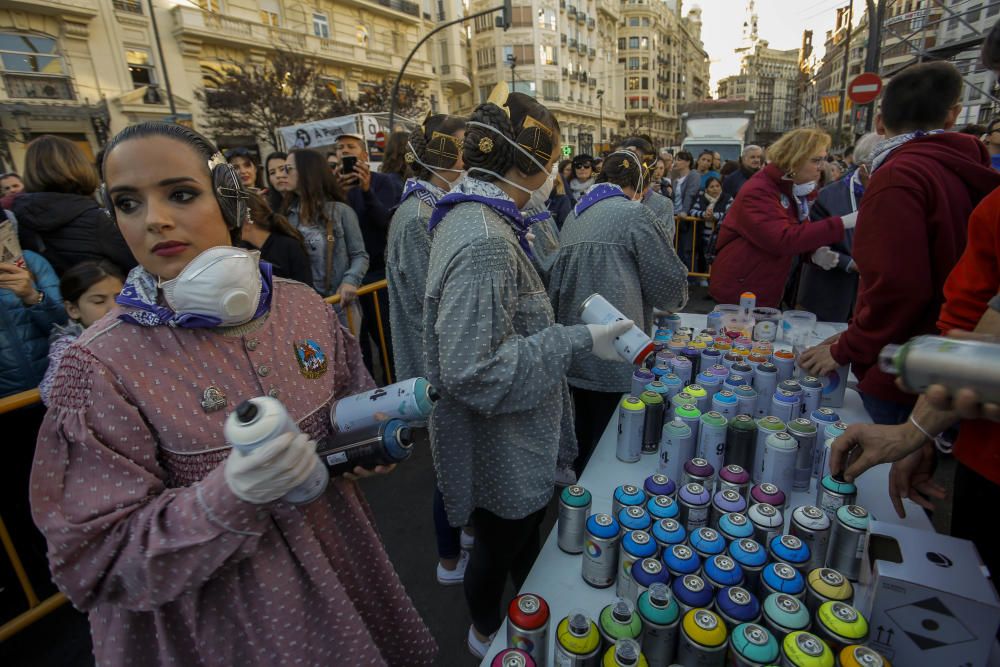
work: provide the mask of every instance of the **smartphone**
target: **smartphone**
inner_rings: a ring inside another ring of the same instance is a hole
[[[344,156],[341,161],[341,173],[346,174],[352,173],[354,172],[357,159],[355,156]]]

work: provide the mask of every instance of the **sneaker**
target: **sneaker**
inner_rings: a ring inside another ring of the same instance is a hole
[[[446,586],[451,586],[463,583],[465,571],[468,563],[469,557],[468,552],[462,551],[456,566],[453,570],[449,570],[443,567],[439,561],[437,567],[437,580],[439,584]]]
[[[699,286],[705,288],[706,288],[710,285],[706,279],[703,279],[699,281]]]
[[[560,487],[569,486],[577,483],[577,477],[575,472],[570,466],[561,468],[557,468],[555,474],[555,485]]]
[[[466,534],[465,530],[460,530],[460,545],[462,550],[466,551],[470,551],[473,549],[475,542],[475,536],[467,533]]]
[[[472,626],[470,624],[467,641],[468,648],[475,657],[480,660],[484,659],[494,638],[496,633],[490,635],[486,641],[480,641],[477,636]]]

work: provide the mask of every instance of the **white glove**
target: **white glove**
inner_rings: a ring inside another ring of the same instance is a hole
[[[858,214],[857,212],[853,212],[848,214],[841,216],[842,222],[845,229],[851,229],[855,228],[857,220]]]
[[[615,339],[630,330],[634,324],[633,321],[625,319],[608,324],[590,324],[586,325],[591,334],[593,342],[590,352],[602,360],[611,361],[622,361],[623,359],[614,346]]]
[[[833,251],[827,246],[823,246],[814,251],[811,257],[812,262],[821,268],[828,271],[838,265],[840,253]]]
[[[316,451],[316,444],[305,434],[286,433],[244,455],[234,448],[226,461],[224,470],[226,482],[234,494],[244,501],[255,504],[265,504],[276,500],[307,480],[315,465],[320,464]]]

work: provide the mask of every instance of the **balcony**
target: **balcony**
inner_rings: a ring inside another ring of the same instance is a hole
[[[571,37],[568,41],[568,45],[570,50],[572,50],[576,49],[577,45],[577,40]]]
[[[112,4],[115,10],[133,14],[141,15],[144,13],[142,4],[137,0],[112,0]]]
[[[587,21],[587,26],[589,30],[594,30],[596,27],[596,20],[593,18],[588,18]]]
[[[410,17],[414,20],[419,22],[421,13],[419,4],[406,0],[340,0],[346,4],[355,6],[363,10],[380,13],[397,19],[401,18]]]
[[[596,56],[596,49],[591,47],[588,51],[588,58],[593,60]]]
[[[471,90],[471,82],[466,67],[462,65],[445,64],[440,67],[440,83],[455,94],[462,94]]]
[[[566,0],[560,0],[559,2],[559,6],[560,10],[566,10],[566,6],[567,6]]]
[[[590,78],[588,82],[589,87],[594,88],[596,87],[597,83],[597,79],[595,78]]]
[[[567,14],[570,18],[571,20],[576,18],[577,13],[577,9],[574,5],[569,5],[567,8]]]
[[[585,13],[581,11],[581,12],[577,13],[576,18],[577,23],[582,25],[586,23],[587,18]]]
[[[90,19],[97,16],[99,12],[98,7],[102,0],[4,0],[3,7],[14,11],[24,11],[34,14],[41,14],[53,16],[61,16]]]
[[[566,46],[568,41],[567,36],[566,34],[562,34],[561,37],[561,45]]]
[[[3,78],[8,98],[21,99],[50,100],[75,100],[69,77],[37,75],[33,74],[26,74],[4,73]]]

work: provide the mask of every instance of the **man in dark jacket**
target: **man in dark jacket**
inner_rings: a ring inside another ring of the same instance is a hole
[[[760,170],[762,165],[763,151],[760,146],[754,145],[748,145],[743,150],[739,162],[739,169],[725,177],[723,181],[723,194],[727,195],[731,199],[735,198],[739,190],[748,179]]]
[[[947,132],[961,110],[962,77],[952,64],[940,61],[913,65],[893,77],[883,92],[881,112],[876,116],[876,129],[887,138],[877,146],[872,162],[872,175],[860,209],[852,252],[860,273],[860,284],[853,322],[841,336],[805,352],[799,363],[812,375],[828,374],[841,365],[852,364],[865,405],[874,423],[891,424],[905,422],[916,398],[897,389],[893,377],[878,369],[878,353],[888,343],[903,343],[915,335],[937,333],[936,320],[943,304],[943,284],[965,249],[969,216],[979,201],[1000,184],[1000,175],[991,168],[988,154],[982,143],[971,136]]]
[[[368,284],[385,279],[385,251],[392,209],[399,203],[402,192],[397,180],[389,175],[371,171],[369,164],[369,158],[364,138],[361,134],[344,134],[337,138],[336,148],[340,164],[335,172],[347,194],[348,202],[357,215],[370,261],[368,271],[362,284]],[[360,299],[364,317],[361,330],[360,341],[366,367],[372,372],[374,355],[370,347],[369,336],[378,341],[378,332],[373,298],[365,296]],[[387,290],[378,290],[379,302],[385,339],[390,340],[391,334],[388,316],[389,309]],[[345,172],[344,157],[356,159],[352,171]],[[391,366],[391,358],[382,360],[383,368]]]

